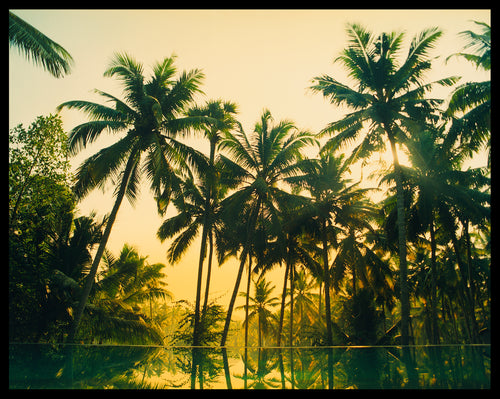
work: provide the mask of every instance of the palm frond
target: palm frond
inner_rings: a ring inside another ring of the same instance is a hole
[[[11,12],[9,10],[9,47],[14,46],[30,60],[36,65],[40,65],[55,77],[58,78],[66,74],[70,73],[72,65],[74,61],[70,54],[61,46],[46,36],[38,30]]]
[[[120,53],[118,52],[114,54],[109,66],[104,73],[104,77],[111,77],[115,76],[124,83],[124,93],[127,100],[138,110],[139,110],[145,94],[144,85],[143,66],[129,55],[125,53]]]
[[[75,154],[85,148],[97,139],[103,131],[107,130],[116,133],[120,132],[127,128],[128,124],[123,122],[109,121],[91,121],[80,124],[72,129],[69,136],[68,141],[69,150],[71,154]]]
[[[115,176],[122,165],[124,164],[126,157],[130,155],[132,144],[135,142],[132,136],[126,136],[114,144],[101,150],[95,154],[86,159],[78,169],[75,176],[76,181],[73,190],[75,194],[78,198],[82,198],[87,195],[90,191],[97,187],[103,187],[107,180]]]
[[[172,54],[170,57],[166,57],[163,61],[155,63],[153,66],[153,75],[154,73],[153,81],[158,87],[165,88],[169,87],[172,82],[170,80],[175,74],[177,70],[174,63],[176,56]]]
[[[182,111],[185,106],[193,100],[194,95],[198,93],[203,94],[203,92],[200,87],[205,75],[200,69],[195,69],[190,71],[183,71],[181,75],[173,84],[169,91],[165,94],[165,98],[162,101],[162,110],[165,116],[174,115],[177,113]]]
[[[175,263],[179,261],[182,256],[190,246],[197,235],[201,225],[200,221],[197,223],[192,223],[180,234],[177,237],[172,243],[169,248],[167,252],[168,259],[171,264]]]
[[[313,80],[316,84],[310,87],[315,92],[321,92],[325,98],[329,98],[330,102],[335,105],[347,105],[356,110],[363,108],[369,105],[373,98],[372,94],[362,93],[353,89],[346,85],[339,82],[333,78],[327,75],[314,78]]]

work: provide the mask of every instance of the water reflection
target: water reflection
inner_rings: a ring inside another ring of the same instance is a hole
[[[490,388],[491,357],[489,345],[464,346],[382,347],[283,348],[173,348],[136,346],[77,345],[73,346],[42,344],[9,344],[9,386],[13,389],[36,388],[119,388],[177,389],[349,389],[426,388]]]

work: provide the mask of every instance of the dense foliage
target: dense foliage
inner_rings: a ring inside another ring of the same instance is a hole
[[[142,65],[128,55],[116,53],[104,76],[118,78],[124,89],[124,100],[98,90],[111,106],[75,99],[59,106],[83,111],[91,120],[73,128],[68,139],[58,116],[39,117],[28,129],[18,125],[9,135],[9,341],[31,342],[62,341],[199,345],[291,345],[472,343],[489,342],[491,293],[490,270],[490,159],[484,168],[465,168],[465,162],[490,148],[490,81],[458,85],[456,76],[427,83],[424,75],[432,69],[431,49],[442,34],[436,27],[414,37],[405,54],[403,33],[374,34],[355,24],[348,27],[349,43],[338,59],[347,69],[353,86],[326,75],[314,78],[311,89],[324,95],[334,106],[345,105],[351,111],[316,134],[299,129],[292,120],[275,120],[269,110],[264,111],[250,134],[238,123],[236,104],[217,100],[200,107],[192,100],[200,90],[204,74],[197,70],[178,73],[173,56],[154,64],[152,76],[145,79]],[[169,241],[168,261],[182,263],[182,255],[201,233],[201,242],[195,303],[171,302],[160,263],[151,265],[132,247],[125,245],[117,257],[105,250],[122,199],[135,202],[142,176],[147,179],[162,217],[172,205],[179,213],[161,222],[157,238]],[[238,270],[228,309],[209,301],[211,270],[214,260],[221,264],[230,257],[238,258]],[[380,202],[376,202],[366,182],[352,181],[351,168],[359,162],[368,163],[372,154],[381,152],[390,144],[393,165],[378,172],[379,187],[388,189]],[[116,185],[114,207],[102,222],[93,215],[75,217],[75,206],[87,193],[111,180]],[[465,32],[470,52],[457,54],[483,69],[490,70],[490,27],[481,23],[482,33]],[[112,144],[86,159],[71,180],[67,159],[106,133],[125,132]],[[243,324],[232,321],[233,311],[245,270],[247,275]],[[211,144],[208,156],[179,140],[199,130]],[[276,294],[265,273],[282,265],[283,291]],[[434,85],[451,87],[449,100],[427,96]],[[317,157],[306,157],[306,149],[319,148]],[[405,151],[409,164],[403,166],[398,157]]]

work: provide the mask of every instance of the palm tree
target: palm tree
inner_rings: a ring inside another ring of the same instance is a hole
[[[208,267],[202,313],[207,309],[209,293],[210,278],[214,247],[218,248],[216,244],[221,240],[220,236],[224,234],[222,225],[220,203],[231,186],[225,185],[225,180],[220,174],[220,167],[217,162],[212,166],[215,178],[209,177],[209,173],[202,175],[196,182],[192,174],[179,180],[180,191],[174,194],[172,201],[177,210],[178,214],[164,221],[158,230],[157,235],[162,242],[166,239],[177,235],[167,251],[169,262],[173,264],[179,261],[187,249],[201,230],[206,231],[206,235],[202,235],[208,243]],[[201,291],[201,275],[197,286],[198,312],[195,304],[195,322],[199,311]],[[200,261],[202,265],[206,256],[205,250],[200,250]],[[206,158],[206,171],[210,169]],[[195,346],[199,346],[199,336],[196,341]],[[202,248],[206,247],[206,243],[202,243]],[[203,167],[198,163],[198,167]],[[209,212],[207,216],[207,207]]]
[[[483,146],[490,148],[491,122],[491,80],[480,82],[468,82],[457,87],[452,94],[446,113],[452,118],[452,126],[445,141],[452,146],[458,139],[461,146],[467,147],[469,157]],[[488,24],[474,21],[482,31],[478,34],[469,30],[460,33],[469,41],[464,49],[470,48],[473,53],[458,53],[451,56],[460,56],[476,65],[477,69],[481,69],[489,72],[491,68],[491,28]],[[491,149],[488,154],[488,166],[491,166]]]
[[[317,300],[318,294],[311,293],[313,289],[317,288],[318,282],[312,276],[312,274],[306,273],[306,269],[302,268],[294,273],[294,282],[293,286],[295,294],[293,299],[294,303],[294,311],[297,312],[299,317],[297,322],[298,328],[294,328],[290,326],[291,330],[293,328],[296,335],[299,336],[303,329],[307,331],[307,327],[312,325],[319,315],[317,305]]]
[[[311,198],[308,214],[317,221],[317,235],[322,244],[321,255],[323,267],[322,274],[325,293],[325,314],[327,330],[327,345],[333,345],[330,298],[331,278],[331,273],[329,261],[329,241],[331,244],[338,233],[339,228],[336,224],[350,226],[357,222],[357,226],[370,227],[367,223],[359,220],[370,211],[368,205],[359,203],[368,190],[357,188],[356,184],[348,186],[349,181],[345,177],[349,170],[350,160],[344,161],[344,155],[337,156],[323,148],[318,159],[306,159],[297,165],[302,173],[285,180],[293,187],[307,191]]]
[[[220,346],[224,346],[229,329],[233,309],[247,256],[250,252],[254,239],[254,233],[259,216],[266,221],[266,225],[275,236],[282,240],[281,225],[278,215],[278,199],[282,190],[276,185],[295,170],[295,164],[301,157],[301,151],[306,145],[315,143],[315,138],[308,132],[298,131],[293,122],[286,120],[281,121],[273,126],[270,110],[264,110],[260,122],[255,124],[253,136],[249,137],[242,131],[231,133],[226,133],[225,137],[220,143],[220,148],[227,151],[233,160],[221,155],[220,157],[224,167],[230,171],[236,181],[241,182],[241,188],[223,201],[227,220],[239,220],[241,215],[247,215],[245,241],[240,257],[240,263],[234,289],[230,301]]]
[[[431,60],[428,53],[442,33],[438,28],[431,28],[423,31],[412,39],[406,58],[400,63],[397,56],[400,52],[404,34],[394,32],[375,35],[358,25],[350,24],[347,30],[350,40],[349,45],[336,60],[341,62],[347,69],[356,86],[352,88],[327,75],[313,78],[312,90],[321,93],[336,105],[346,105],[354,110],[343,118],[330,124],[322,131],[326,134],[338,132],[325,146],[335,148],[340,144],[351,143],[364,134],[362,142],[353,151],[354,157],[364,157],[375,151],[380,151],[384,146],[384,135],[390,144],[396,177],[398,220],[398,246],[402,317],[401,328],[403,345],[409,345],[409,324],[410,308],[407,279],[406,236],[404,201],[400,167],[396,144],[404,142],[407,136],[420,129],[427,119],[432,119],[435,108],[442,101],[434,99],[427,99],[423,96],[436,85],[449,86],[457,81],[456,77],[442,79],[432,83],[423,84],[424,75],[431,67]]]
[[[111,339],[115,341],[136,344],[152,343],[161,344],[162,340],[160,331],[151,318],[146,317],[147,309],[151,307],[151,301],[158,299],[165,299],[173,297],[166,288],[166,284],[163,280],[164,274],[160,271],[166,266],[160,263],[154,264],[149,264],[146,257],[141,256],[134,247],[125,244],[117,258],[107,251],[104,257],[104,268],[100,273],[91,296],[90,302],[86,309],[86,322],[83,328],[92,339],[98,338],[102,340]]]
[[[94,188],[103,186],[111,179],[120,179],[115,191],[116,198],[84,288],[80,302],[75,314],[73,331],[67,339],[72,340],[76,332],[102,256],[120,205],[125,195],[132,204],[138,196],[141,167],[141,159],[145,153],[144,164],[142,168],[151,184],[151,189],[157,201],[159,212],[164,212],[169,201],[175,167],[185,166],[187,160],[192,161],[200,155],[175,139],[176,134],[195,126],[206,118],[183,116],[184,108],[192,101],[194,94],[200,91],[199,87],[203,74],[198,70],[183,72],[178,79],[173,79],[176,72],[173,57],[168,57],[153,66],[153,75],[149,81],[145,82],[142,65],[126,54],[116,54],[104,75],[110,77],[117,76],[124,85],[125,100],[123,101],[110,94],[96,90],[115,106],[111,107],[87,101],[77,100],[63,103],[58,108],[78,109],[88,114],[91,120],[75,127],[70,133],[69,146],[71,151],[76,152],[95,141],[104,132],[116,133],[125,131],[126,135],[113,144],[99,151],[85,160],[77,171],[74,192],[81,199]]]
[[[259,278],[254,284],[254,296],[252,297],[245,292],[240,292],[240,296],[247,297],[252,304],[241,306],[238,309],[247,308],[248,310],[248,314],[245,320],[246,329],[253,318],[257,318],[258,326],[258,346],[259,348],[263,347],[264,339],[269,333],[274,331],[274,326],[275,316],[270,309],[276,307],[279,303],[277,298],[270,295],[276,286],[271,286],[271,282],[266,282],[265,278]]]
[[[13,13],[9,11],[9,47],[15,47],[29,59],[33,61],[36,65],[40,65],[55,77],[58,78],[66,74],[70,73],[71,65],[73,62],[71,55],[62,47]]]
[[[229,131],[239,124],[234,117],[237,112],[237,105],[231,102],[224,102],[220,100],[215,101],[210,101],[202,108],[195,107],[188,111],[188,115],[208,117],[213,119],[202,127],[205,137],[209,139],[210,144],[209,163],[204,176],[207,191],[205,197],[202,237],[201,242],[197,280],[193,342],[193,346],[199,346],[199,335],[201,288],[203,269],[203,262],[205,258],[207,239],[210,236],[210,251],[205,293],[204,310],[207,305],[210,280],[213,242],[212,225],[212,206],[211,202],[215,200],[216,182],[216,173],[214,164],[215,158],[216,147],[221,138],[222,134]]]
[[[489,218],[489,208],[485,207],[489,202],[489,193],[477,190],[489,185],[489,179],[485,177],[480,169],[460,170],[464,158],[463,153],[469,150],[464,146],[453,149],[448,148],[445,142],[449,133],[444,130],[445,125],[432,130],[426,130],[407,142],[407,154],[412,166],[411,168],[402,167],[403,185],[406,193],[408,216],[408,238],[414,241],[419,234],[428,232],[430,239],[430,277],[431,285],[430,294],[432,343],[439,344],[439,338],[437,320],[437,242],[436,235],[440,223],[453,218],[452,214],[457,215],[460,220],[464,221],[463,229],[466,233],[465,220],[473,220],[476,225]],[[382,182],[394,180],[394,172],[383,177]],[[455,234],[456,228],[449,232]],[[388,221],[395,219],[389,216]],[[445,213],[449,216],[440,217]],[[469,288],[471,282],[467,281]]]

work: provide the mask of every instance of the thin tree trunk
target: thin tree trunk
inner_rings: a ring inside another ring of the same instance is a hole
[[[283,326],[285,308],[286,296],[286,289],[289,271],[290,266],[288,261],[286,261],[285,272],[282,294],[282,295],[279,324],[278,328],[277,347],[281,346],[281,342]]]
[[[291,262],[290,267],[290,299],[290,322],[289,341],[289,345],[291,349],[293,345],[293,325],[294,319],[293,315],[294,309],[294,277],[294,266]]]
[[[328,255],[327,225],[327,221],[323,219],[322,228],[322,243],[323,247],[322,251],[323,263],[324,283],[325,295],[325,316],[327,332],[327,345],[332,347],[333,343],[332,325],[331,314],[330,291],[329,264]]]
[[[197,279],[196,294],[195,307],[194,324],[193,341],[193,346],[199,346],[200,342],[199,330],[200,318],[201,287],[202,283],[203,264],[205,256],[207,236],[208,234],[207,218],[205,216],[205,220],[202,231],[202,236],[200,250],[198,270]]]
[[[477,340],[479,331],[475,314],[476,292],[475,287],[474,280],[472,276],[472,257],[471,244],[469,230],[469,223],[467,219],[463,222],[464,230],[464,234],[466,243],[467,261],[467,266],[468,270],[467,277],[467,287],[469,291],[470,305],[472,316],[474,339]],[[475,341],[476,344],[479,341]]]
[[[92,287],[94,282],[99,264],[102,257],[120,206],[125,194],[133,168],[136,164],[137,160],[137,151],[133,150],[127,162],[122,179],[116,200],[109,217],[96,254],[93,261],[90,271],[86,279],[83,291],[77,308],[75,314],[74,320],[67,339],[68,343],[73,343],[77,331]]]
[[[193,346],[198,346],[200,342],[199,330],[200,318],[201,287],[202,283],[203,263],[205,258],[207,239],[211,227],[209,222],[211,211],[210,206],[210,202],[212,195],[213,173],[213,161],[215,153],[215,143],[211,143],[210,147],[209,168],[209,172],[208,170],[209,177],[207,181],[208,185],[208,190],[205,202],[205,209],[203,221],[203,226],[201,244],[199,262],[197,280],[195,307],[193,341]],[[208,291],[205,292],[206,296],[208,295]]]
[[[250,247],[252,243],[253,238],[253,234],[255,227],[260,208],[261,200],[259,196],[256,207],[253,211],[253,213],[250,217],[247,229],[247,236],[246,243],[240,258],[240,264],[233,291],[228,308],[224,327],[222,335],[221,340],[220,346],[225,346],[225,344],[229,330],[232,314],[243,272],[247,254],[250,252]]]
[[[249,319],[249,295],[250,291],[251,273],[251,255],[249,252],[248,259],[248,270],[247,285],[246,289],[245,310],[245,347],[249,346],[248,345],[248,341]]]
[[[386,124],[385,129],[388,134],[393,157],[393,164],[395,173],[396,187],[397,209],[398,241],[400,289],[401,315],[401,331],[402,345],[409,345],[409,328],[410,310],[409,293],[407,277],[407,262],[406,258],[407,254],[406,243],[406,221],[404,205],[404,194],[401,171],[395,141],[391,131]]]
[[[434,227],[434,211],[431,209],[430,233],[431,239],[431,307],[432,329],[432,344],[439,344],[439,335],[437,319],[437,281],[436,258],[436,243]]]
[[[202,313],[202,318],[205,313],[207,309],[208,305],[209,292],[211,277],[211,273],[213,254],[213,235],[211,231],[209,234],[209,251],[208,260],[207,273],[205,291],[204,301]]]

